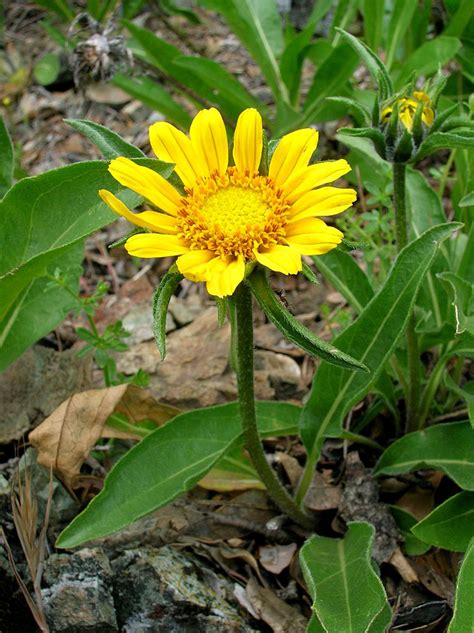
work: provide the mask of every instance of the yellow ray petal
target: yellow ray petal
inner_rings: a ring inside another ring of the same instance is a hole
[[[241,255],[236,257],[226,257],[225,259],[219,258],[214,263],[210,270],[206,287],[209,294],[220,297],[229,296],[233,294],[239,283],[243,280],[245,273],[245,262]]]
[[[151,211],[147,211],[136,214],[132,213],[124,203],[112,193],[106,190],[100,190],[99,194],[102,200],[116,213],[135,225],[140,227],[147,228],[153,231],[171,233],[177,233],[176,222],[174,218],[167,215]]]
[[[343,233],[334,227],[326,225],[323,221],[316,218],[306,218],[293,223],[287,227],[286,241],[298,251],[301,255],[317,255],[325,253],[334,248],[343,240]]]
[[[225,173],[228,165],[228,146],[226,130],[222,117],[218,111],[214,108],[199,111],[193,120],[190,130],[191,143],[202,164],[207,166],[207,173],[210,174],[217,172],[221,174]]]
[[[268,268],[274,271],[286,274],[296,274],[302,270],[302,265],[300,253],[291,246],[280,245],[276,245],[269,249],[254,252],[257,261]]]
[[[295,201],[304,194],[315,188],[336,180],[350,171],[351,167],[344,158],[339,160],[322,162],[307,166],[292,175],[286,182],[284,188],[284,193],[287,200],[291,203]]]
[[[188,279],[192,281],[207,281],[209,270],[212,266],[212,260],[215,259],[215,254],[209,251],[196,251],[190,251],[182,255],[176,260],[176,264],[179,271],[182,274]]]
[[[337,214],[350,207],[357,197],[355,190],[332,187],[323,187],[306,193],[293,204],[290,210],[290,217],[292,221],[315,216],[328,216]]]
[[[180,255],[186,253],[189,249],[184,241],[173,235],[143,234],[138,234],[130,237],[124,245],[129,254],[138,257],[147,258],[164,257]]]
[[[199,160],[191,141],[185,134],[167,122],[158,122],[149,127],[149,137],[152,148],[156,156],[161,160],[174,163],[176,172],[186,187],[190,188],[194,187],[196,181],[199,177],[208,175],[207,165]]]
[[[262,118],[258,111],[252,108],[248,108],[241,113],[238,119],[234,135],[233,156],[235,164],[239,171],[243,172],[247,171],[251,174],[257,173],[260,164],[263,146],[263,137]]]
[[[297,130],[296,131],[283,136],[276,148],[271,160],[269,168],[269,175],[273,180],[277,186],[283,187],[290,176],[295,172],[306,166],[317,146],[318,140],[318,131],[308,128]]]
[[[343,233],[338,229],[328,225],[322,220],[318,218],[306,218],[288,224],[286,228],[286,238],[294,237],[301,241],[304,237],[308,237],[312,240],[321,241],[323,242],[336,240],[338,244],[343,239]]]
[[[131,189],[171,215],[176,215],[178,209],[180,205],[181,196],[168,181],[155,171],[146,167],[137,165],[130,160],[124,157],[119,157],[111,161],[108,169],[112,176],[122,185]]]

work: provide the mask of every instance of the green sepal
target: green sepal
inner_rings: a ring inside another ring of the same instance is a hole
[[[338,249],[344,252],[351,252],[354,250],[365,250],[369,248],[369,243],[367,242],[352,241],[345,238],[343,238],[342,242],[339,244]]]
[[[381,121],[380,116],[380,104],[379,95],[376,93],[372,110],[372,126],[376,128],[380,126]]]
[[[303,262],[302,272],[306,279],[311,283],[315,285],[320,285],[320,283],[315,273],[311,267],[307,264]]]
[[[430,134],[431,134],[439,130],[452,115],[459,110],[459,104],[457,103],[449,107],[439,114],[437,114],[434,122],[430,129]]]
[[[415,114],[413,121],[412,131],[412,135],[415,147],[418,147],[421,143],[423,139],[424,132],[423,128],[422,117],[424,105],[422,102],[419,102],[416,109]]]
[[[411,133],[408,129],[404,128],[404,130],[401,136],[398,140],[394,153],[393,162],[400,163],[404,163],[410,160],[412,156],[414,148],[413,137]]]
[[[359,127],[363,127],[367,126],[370,122],[370,116],[366,109],[362,106],[355,100],[350,98],[344,97],[327,97],[324,101],[346,106],[353,119],[356,126]]]
[[[430,135],[424,140],[415,156],[413,158],[411,162],[415,162],[424,158],[429,155],[434,153],[439,150],[447,148],[450,149],[458,148],[465,149],[474,149],[474,131],[467,129],[460,132],[451,132],[447,133],[443,132],[436,132]]]
[[[170,268],[162,278],[154,293],[152,305],[153,323],[153,331],[155,338],[162,360],[164,360],[166,353],[166,317],[170,300],[177,286],[183,278],[183,275],[174,271]]]
[[[247,281],[260,307],[279,330],[292,342],[311,355],[321,358],[332,364],[351,370],[358,370],[369,371],[366,366],[327,342],[316,337],[313,332],[300,323],[284,306],[276,297],[268,282],[267,276],[263,268],[257,267]]]
[[[115,241],[109,245],[108,244],[108,249],[114,249],[123,246],[130,237],[137,234],[142,233],[150,233],[152,232],[148,229],[140,227],[133,230],[126,235]]]
[[[384,101],[392,96],[393,92],[393,86],[387,70],[385,66],[378,56],[361,40],[340,28],[336,27],[336,31],[346,40],[359,55],[377,84],[381,100]]]
[[[394,152],[394,148],[398,137],[399,131],[399,105],[397,100],[393,105],[392,112],[389,119],[388,123],[385,128],[385,144],[386,148],[387,160],[393,161]]]
[[[376,150],[381,157],[385,159],[386,154],[385,145],[385,139],[383,134],[377,129],[370,127],[364,128],[340,128],[337,133],[348,135],[348,136],[369,138],[373,143]]]
[[[217,310],[218,323],[218,327],[221,328],[224,324],[226,319],[227,313],[227,307],[228,303],[226,298],[223,298],[215,296],[212,298],[214,298]]]
[[[428,92],[431,99],[433,109],[436,110],[439,98],[447,83],[448,77],[441,72],[439,69],[436,75],[431,81]]]
[[[264,130],[263,132],[262,139],[262,154],[260,164],[258,170],[260,174],[265,176],[268,175],[269,163],[269,145],[267,136]]]
[[[441,125],[440,130],[442,132],[450,132],[456,130],[460,131],[463,129],[465,130],[474,129],[474,121],[462,116],[455,116],[451,117]]]

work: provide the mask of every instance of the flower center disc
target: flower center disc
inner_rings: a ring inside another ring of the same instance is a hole
[[[178,225],[180,229],[180,237],[187,241],[191,249],[208,250],[220,256],[234,256],[241,255],[248,261],[254,259],[254,251],[260,247],[269,248],[284,239],[289,206],[274,187],[272,182],[269,178],[257,174],[252,176],[241,173],[234,167],[230,167],[225,174],[211,176],[195,187],[182,201],[182,206],[178,213]]]
[[[225,235],[229,236],[238,231],[242,231],[248,226],[263,225],[271,209],[264,201],[260,192],[235,186],[230,186],[210,195],[201,207],[201,211],[209,227],[218,226]]]

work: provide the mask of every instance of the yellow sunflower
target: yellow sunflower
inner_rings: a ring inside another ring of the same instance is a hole
[[[356,199],[355,190],[323,186],[350,171],[350,166],[343,160],[307,165],[318,143],[318,132],[312,129],[301,129],[283,136],[273,153],[267,175],[259,174],[263,145],[262,118],[255,109],[247,109],[239,116],[233,142],[233,165],[229,165],[229,152],[225,125],[219,112],[212,107],[199,112],[191,123],[190,138],[169,123],[159,121],[149,128],[151,148],[159,159],[175,164],[175,171],[183,183],[184,196],[159,174],[124,157],[111,160],[109,171],[122,185],[141,195],[161,212],[149,210],[134,214],[115,195],[103,189],[98,193],[111,209],[134,224],[152,231],[131,236],[124,246],[131,255],[144,258],[178,256],[176,263],[178,270],[190,281],[206,282],[209,294],[221,297],[231,295],[245,276],[246,264],[256,261],[272,270],[286,274],[295,274],[302,270],[301,255],[321,255],[334,248],[341,242],[343,235],[339,230],[326,224],[319,216],[330,216],[346,210]]]
[[[421,116],[422,122],[428,127],[432,127],[434,120],[434,112],[431,106],[431,100],[429,96],[422,91],[415,91],[412,97],[399,99],[397,102],[399,106],[399,119],[407,130],[411,132],[413,125],[415,114],[420,102],[422,105],[422,112]],[[392,105],[384,108],[381,114],[381,118],[383,123],[388,121],[393,110]]]

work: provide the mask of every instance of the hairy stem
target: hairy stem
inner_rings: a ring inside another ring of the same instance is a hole
[[[406,337],[408,368],[409,379],[408,384],[408,391],[406,401],[406,405],[407,431],[413,431],[418,429],[417,416],[419,404],[421,383],[420,378],[420,355],[418,345],[418,341],[415,329],[416,322],[413,313],[408,320],[406,331]],[[394,202],[397,246],[399,253],[408,243],[408,226],[406,208],[406,165],[401,163],[393,163],[393,170]]]
[[[245,445],[247,450],[260,478],[266,487],[268,495],[277,506],[289,517],[304,528],[310,528],[314,525],[311,517],[297,506],[280,481],[267,461],[259,436],[257,426],[254,389],[254,356],[252,306],[252,299],[249,287],[244,282],[239,285],[234,295],[236,312],[237,342],[236,351],[238,388],[241,418]]]

